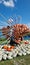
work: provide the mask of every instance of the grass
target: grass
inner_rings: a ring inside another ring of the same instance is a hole
[[[8,42],[9,41],[5,38],[1,38],[3,39],[0,39],[0,44],[7,44]]]
[[[4,40],[0,41],[0,44],[5,44],[9,41],[6,40],[2,41]]]
[[[22,57],[18,56],[17,57],[12,59],[12,60],[0,61],[0,65],[30,65],[30,55],[25,55],[27,56],[20,56]]]

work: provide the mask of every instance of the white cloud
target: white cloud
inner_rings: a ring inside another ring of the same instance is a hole
[[[14,7],[14,3],[13,0],[8,0],[10,1],[5,1],[2,3],[6,6]]]
[[[0,0],[0,3],[5,5],[6,6],[10,7],[14,7],[15,5],[14,1],[16,2],[18,0],[7,0],[8,1],[4,0]]]

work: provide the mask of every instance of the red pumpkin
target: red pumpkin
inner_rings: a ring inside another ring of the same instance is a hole
[[[28,44],[27,40],[26,42],[25,40],[25,44]]]

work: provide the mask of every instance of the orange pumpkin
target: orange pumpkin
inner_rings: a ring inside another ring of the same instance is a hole
[[[13,50],[15,46],[12,46],[12,48]]]
[[[8,46],[7,51],[11,51],[10,46],[9,48]]]
[[[3,46],[3,48],[7,50],[7,46],[5,46],[7,45]]]
[[[14,46],[11,46],[10,48],[11,50],[14,49]]]
[[[7,50],[8,51],[12,51],[10,50],[14,49],[14,46],[10,46],[12,47],[8,47]]]

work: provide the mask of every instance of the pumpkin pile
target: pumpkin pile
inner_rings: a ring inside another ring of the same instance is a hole
[[[23,44],[18,45],[14,47],[15,46],[12,46],[8,45],[10,46],[6,45],[1,45],[0,48],[0,62],[3,58],[3,60],[10,59],[14,59],[12,58],[17,57],[17,55],[21,56],[24,55],[25,57],[26,54],[30,54],[30,41],[26,41],[26,44],[24,40],[24,42],[21,43]],[[27,42],[28,42],[28,43],[27,44]]]
[[[4,49],[7,51],[10,51],[16,47],[14,46],[10,46],[4,45],[3,48]]]

